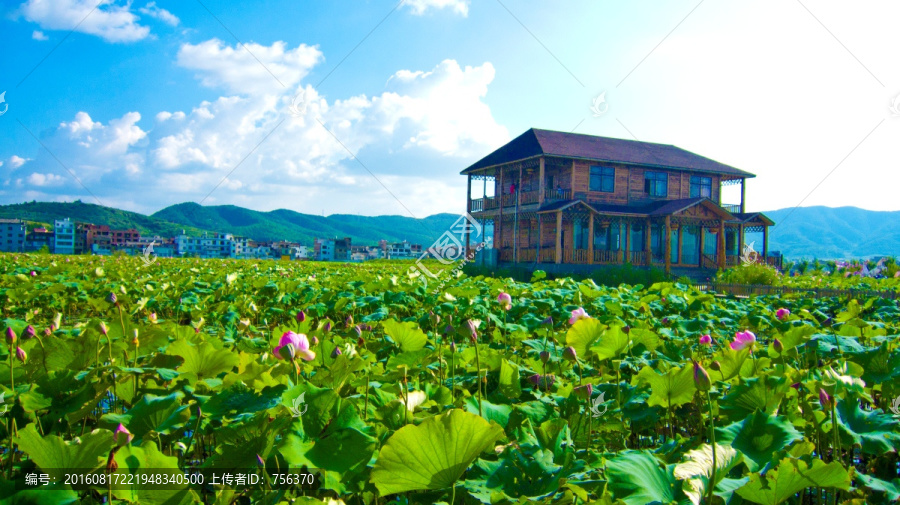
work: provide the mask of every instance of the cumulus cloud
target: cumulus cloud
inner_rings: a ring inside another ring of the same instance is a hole
[[[469,0],[407,0],[405,5],[409,7],[414,15],[423,15],[429,9],[443,9],[448,8],[464,17],[468,15]]]
[[[217,188],[204,204],[227,203],[265,210],[284,207],[306,212],[383,213],[406,214],[409,208],[422,215],[461,208],[465,193],[458,169],[510,139],[505,128],[497,124],[484,100],[495,72],[491,63],[464,67],[449,59],[427,70],[402,70],[388,77],[386,86],[373,95],[362,94],[335,99],[323,96],[302,79],[323,56],[316,48],[303,45],[291,49],[279,41],[269,46],[252,45],[251,50],[271,68],[277,68],[288,89],[281,89],[259,63],[241,49],[213,40],[194,45],[184,44],[178,62],[197,71],[197,78],[206,85],[225,88],[230,94],[196,104],[190,111],[158,111],[143,128],[140,115],[133,111],[106,122],[96,121],[84,110],[46,134],[45,144],[105,203],[121,195],[116,189],[140,187],[142,202],[127,208],[152,212],[163,206],[188,200],[200,201]],[[58,193],[77,191],[75,179],[59,182],[38,178],[22,180],[50,200]],[[39,174],[56,171],[52,160],[37,159],[33,171]],[[400,205],[366,170],[371,170],[404,204]],[[429,184],[421,176],[423,166],[429,166]]]
[[[42,41],[48,40],[48,37],[42,32],[38,30],[34,30],[32,34],[32,38],[35,40]]]
[[[109,42],[132,42],[144,39],[150,32],[149,28],[138,23],[138,16],[130,11],[130,4],[118,5],[105,1],[99,3],[95,0],[28,0],[20,6],[19,10],[26,20],[37,24],[45,30],[74,30],[79,32],[98,36]]]
[[[15,169],[19,168],[26,163],[30,159],[23,158],[13,154],[9,160],[9,165],[11,169]]]
[[[55,185],[59,185],[63,180],[62,176],[50,173],[45,174],[41,173],[32,173],[26,180],[28,184],[39,187]]]
[[[149,2],[143,7],[139,9],[139,12],[145,15],[152,17],[172,26],[178,26],[180,19],[167,10],[157,6],[155,2]]]
[[[178,65],[196,71],[198,77],[205,86],[225,89],[232,93],[240,94],[263,93],[283,93],[285,89],[296,86],[322,58],[322,54],[317,47],[302,44],[293,49],[288,49],[286,43],[278,41],[269,46],[253,43],[230,46],[217,39],[211,39],[196,45],[182,44],[177,56]]]

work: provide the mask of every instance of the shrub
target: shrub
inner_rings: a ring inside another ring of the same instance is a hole
[[[757,264],[733,267],[722,272],[717,275],[717,280],[726,283],[750,285],[775,285],[780,284],[781,278],[781,274],[773,267],[767,265]]]

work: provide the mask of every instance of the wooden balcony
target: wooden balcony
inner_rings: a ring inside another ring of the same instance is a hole
[[[727,211],[733,214],[742,212],[741,211],[741,205],[739,204],[721,204],[720,206]]]
[[[494,210],[500,207],[501,201],[504,208],[515,207],[517,202],[517,196],[519,206],[531,205],[539,202],[539,191],[524,191],[517,193],[508,193],[500,196],[486,197],[471,200],[470,212],[482,212]]]
[[[544,202],[550,202],[562,200],[567,200],[571,199],[571,191],[567,189],[544,189]]]

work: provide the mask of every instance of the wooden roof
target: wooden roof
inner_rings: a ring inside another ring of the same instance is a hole
[[[465,175],[487,168],[539,156],[555,156],[596,161],[639,165],[659,168],[719,174],[739,178],[753,178],[753,174],[671,145],[537,129],[532,128],[461,172]]]

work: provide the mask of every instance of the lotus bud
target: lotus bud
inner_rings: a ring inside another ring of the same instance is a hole
[[[104,322],[101,321],[99,324],[99,328],[101,333],[105,336],[109,335],[108,334],[108,329]]]
[[[263,467],[265,467],[265,461],[261,458],[259,454],[257,454],[256,457],[258,466]]]
[[[250,320],[248,319],[242,319],[238,321],[240,325],[246,327],[244,328],[249,327],[250,323]]]
[[[187,445],[182,442],[177,442],[173,444],[173,446],[176,451],[183,453],[187,450]]]
[[[511,303],[511,296],[507,293],[501,291],[499,294],[497,299],[502,308],[506,310],[510,310],[512,306]]]
[[[577,387],[573,389],[573,393],[579,398],[586,400],[590,399],[592,395],[593,389],[592,384],[589,383],[582,386]]]
[[[342,355],[342,352],[339,347],[335,347],[331,354],[331,356],[334,360],[335,359],[339,356]]]
[[[452,353],[455,353],[457,351],[457,347],[455,343],[455,342],[452,341],[450,345],[450,349]]]
[[[353,319],[352,315],[348,315],[346,319],[345,320],[345,324],[347,328],[348,328],[353,325]]]
[[[34,337],[36,333],[34,328],[32,325],[28,325],[23,332],[22,338],[27,340]]]
[[[25,351],[20,347],[16,347],[16,358],[21,362],[24,364],[27,360],[27,355]]]
[[[62,313],[57,312],[54,318],[52,328],[54,332],[56,330],[62,327],[61,326]]]
[[[530,382],[535,386],[539,386],[541,381],[541,377],[538,373],[533,375],[529,377],[529,382]]]
[[[115,293],[111,292],[107,296],[106,300],[110,303],[115,304],[117,304],[117,297]]]
[[[318,345],[319,341],[319,339],[315,336],[313,336],[311,340],[311,345],[313,346]]]
[[[715,371],[719,371],[721,370],[721,366],[719,362],[718,361],[714,361],[710,364],[710,368]]]
[[[551,316],[548,316],[547,318],[542,321],[542,325],[551,326],[552,328],[553,324],[553,320]]]
[[[453,330],[452,326],[450,326],[449,324],[445,327],[444,332],[444,334],[448,334],[452,332]]]
[[[132,344],[136,346],[139,346],[139,342],[138,335],[139,331],[136,327],[133,331],[133,335]]]
[[[777,338],[775,338],[773,342],[773,347],[776,352],[780,354],[784,352],[784,347],[781,341]]]
[[[282,359],[293,362],[296,356],[296,349],[292,343],[288,343],[280,348],[279,353],[281,355]]]
[[[363,337],[359,337],[357,341],[357,345],[360,347],[364,347],[365,345],[365,341]]]
[[[44,332],[45,336],[49,336],[52,335],[52,331],[51,328],[45,328]]]
[[[153,324],[157,324],[158,321],[157,316],[155,312],[151,313],[150,314],[148,317],[149,322]]]
[[[540,359],[541,362],[545,364],[549,361],[550,357],[550,356],[549,352],[545,350],[546,351],[541,351],[539,355]]]
[[[577,361],[577,352],[573,347],[569,346],[564,349],[562,354],[562,358],[568,361]]]
[[[819,399],[820,403],[823,408],[830,408],[832,405],[833,397],[828,394],[824,389],[820,388],[819,393]]]
[[[329,321],[327,321],[324,326],[324,331],[326,332],[330,332],[332,327],[331,322]]]
[[[15,332],[12,328],[13,327],[7,327],[5,334],[6,340],[10,347],[16,344],[17,340],[17,336]]]
[[[662,320],[662,324],[664,325],[668,325],[669,323],[669,319],[666,317],[665,316]]]
[[[114,441],[120,446],[122,446],[131,443],[134,437],[134,435],[128,431],[126,427],[120,422],[113,434]]]
[[[358,339],[362,337],[362,330],[360,326],[358,325],[354,327],[354,331],[356,334],[358,338]]]
[[[627,326],[622,327],[621,331],[625,334],[629,334],[631,329],[630,326],[626,325]]]
[[[699,338],[699,343],[702,345],[711,345],[712,341],[711,339],[711,335],[707,334],[703,335]]]
[[[30,273],[31,276],[33,277],[37,276],[37,275],[36,271],[33,271],[33,269]]]
[[[432,327],[437,327],[441,320],[440,316],[431,311],[429,314],[430,321],[432,325]]]
[[[696,386],[699,391],[709,391],[711,388],[711,381],[709,375],[699,362],[693,361],[693,375],[694,381]]]
[[[789,310],[785,308],[781,308],[776,311],[776,315],[777,319],[782,320],[786,319],[790,314],[790,310]]]
[[[299,324],[300,323],[304,322],[306,318],[306,313],[302,310],[300,310],[296,315],[296,320]]]

